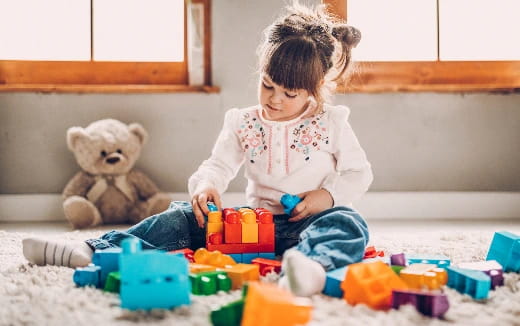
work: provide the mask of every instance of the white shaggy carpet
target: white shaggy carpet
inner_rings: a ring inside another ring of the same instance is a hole
[[[0,231],[0,325],[134,325],[139,324],[162,325],[211,325],[208,317],[210,310],[240,297],[240,291],[212,296],[193,296],[192,305],[168,311],[158,310],[147,313],[143,312],[130,312],[120,308],[118,295],[91,288],[76,288],[72,280],[73,269],[52,266],[38,267],[27,263],[22,255],[21,240],[30,234]],[[505,285],[492,292],[487,300],[478,302],[449,288],[444,289],[450,300],[450,308],[443,319],[430,319],[419,314],[409,305],[398,310],[382,311],[374,311],[363,305],[349,306],[344,300],[318,295],[312,298],[314,305],[313,318],[309,325],[443,325],[447,324],[466,325],[520,325],[520,274],[509,273],[505,275]],[[375,245],[377,250],[384,250],[385,254],[403,252],[438,254],[444,254],[450,257],[453,263],[465,261],[475,261],[484,259],[494,232],[460,231],[451,231],[431,233],[421,232],[400,232],[376,232],[371,234],[371,245]],[[61,237],[72,239],[86,239],[100,235],[101,231],[64,232]]]

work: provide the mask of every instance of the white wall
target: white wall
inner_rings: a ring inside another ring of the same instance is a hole
[[[218,94],[72,94],[0,93],[0,194],[59,193],[69,179],[79,168],[66,146],[65,137],[67,128],[74,125],[85,126],[95,120],[110,117],[127,122],[140,122],[148,129],[150,138],[137,165],[149,175],[162,189],[172,192],[186,192],[186,180],[200,162],[208,156],[227,109],[255,104],[256,98],[255,51],[263,29],[275,17],[283,2],[278,0],[217,0],[213,2],[213,82],[223,90]],[[520,94],[505,95],[484,93],[473,94],[393,93],[389,94],[352,94],[338,95],[335,102],[349,105],[352,109],[351,122],[372,163],[375,175],[372,190],[383,191],[447,190],[468,191],[520,191]],[[241,177],[230,186],[230,191],[242,191],[245,183]]]

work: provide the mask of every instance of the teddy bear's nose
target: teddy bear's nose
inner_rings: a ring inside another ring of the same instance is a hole
[[[109,157],[111,158],[107,158],[106,161],[109,164],[114,164],[118,162],[120,160],[119,157]]]

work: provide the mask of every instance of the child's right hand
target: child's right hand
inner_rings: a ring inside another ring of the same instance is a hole
[[[209,214],[209,210],[207,204],[209,201],[214,202],[214,203],[220,211],[222,208],[221,199],[217,189],[212,187],[208,187],[199,190],[194,194],[191,200],[192,208],[200,228],[204,228],[205,220],[204,216]]]

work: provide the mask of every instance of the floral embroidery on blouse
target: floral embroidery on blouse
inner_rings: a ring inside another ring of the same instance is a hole
[[[318,151],[322,149],[322,146],[329,143],[327,129],[324,122],[322,121],[323,113],[306,119],[297,125],[292,131],[292,140],[289,145],[290,149],[302,154],[306,162],[310,160],[310,153],[313,151]]]
[[[255,159],[267,151],[268,148],[266,140],[266,135],[265,130],[259,119],[255,116],[249,113],[245,113],[242,117],[242,121],[239,126],[238,134],[242,147],[248,158],[251,163],[255,163]]]

